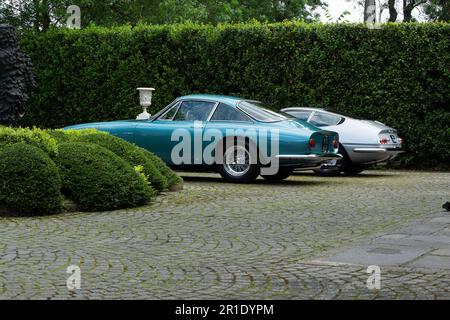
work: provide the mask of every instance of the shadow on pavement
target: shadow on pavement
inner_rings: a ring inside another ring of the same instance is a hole
[[[181,174],[181,176],[185,182],[191,182],[214,183],[220,183],[234,185],[252,185],[283,186],[296,186],[315,185],[319,185],[328,183],[322,180],[312,181],[287,180],[274,182],[275,181],[268,181],[261,178],[249,183],[236,183],[228,182],[219,176],[206,176],[208,177],[200,176],[185,176]]]
[[[323,176],[317,175],[313,173],[300,172],[298,173],[294,173],[295,176],[315,177],[319,178],[338,179],[352,179],[383,178],[390,178],[398,176],[399,175],[388,174],[390,173],[374,172],[366,172],[356,175],[349,175],[341,174],[334,176]]]

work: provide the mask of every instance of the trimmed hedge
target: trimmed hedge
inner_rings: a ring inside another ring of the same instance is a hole
[[[169,168],[163,160],[151,152],[145,149],[141,148],[140,148],[143,154],[151,160],[156,168],[158,169],[167,180],[168,182],[168,186],[169,190],[173,189],[178,190],[178,188],[182,187],[183,179],[171,169]]]
[[[22,143],[32,145],[46,152],[49,156],[54,157],[57,153],[57,141],[50,135],[45,131],[40,129],[35,128],[31,129],[25,128],[15,128],[0,126],[0,149],[3,147],[13,145],[18,143]]]
[[[150,187],[145,179],[124,160],[105,148],[94,144],[74,142],[62,143],[59,147],[59,154],[55,161],[59,167],[63,183],[62,190],[65,195],[75,201],[81,210],[88,211],[102,211],[123,208],[133,207],[146,204],[155,196],[155,191]]]
[[[129,143],[124,140],[101,131],[95,130],[70,130],[66,131],[56,130],[52,130],[51,134],[60,141],[66,141],[90,143],[99,145],[111,151],[134,167],[141,166],[143,167],[143,173],[147,176],[149,181],[154,188],[159,191],[163,191],[169,186],[167,178],[154,166],[155,159],[152,159],[143,153],[142,149],[135,146]]]
[[[448,166],[450,162],[450,131],[449,127],[450,119],[450,24],[436,23],[385,24],[381,29],[372,30],[362,25],[340,24],[304,24],[297,21],[273,24],[250,23],[246,24],[210,26],[192,24],[165,26],[120,27],[108,29],[93,27],[80,30],[55,29],[45,33],[24,35],[21,40],[23,49],[31,55],[39,84],[29,102],[22,124],[52,127],[60,127],[71,124],[134,117],[141,111],[135,88],[146,84],[156,87],[152,108],[153,114],[179,95],[196,92],[229,94],[265,101],[277,108],[299,106],[322,107],[351,116],[380,121],[398,129],[400,135],[406,138],[408,151],[402,158],[406,165],[419,167]]]
[[[5,205],[7,209],[17,214],[28,215],[55,214],[62,211],[61,179],[57,167],[45,152],[34,146],[21,143],[3,147],[0,152],[0,203]]]
[[[161,190],[178,188],[182,180],[157,157],[136,146],[102,131],[92,129],[76,130],[48,130],[13,128],[0,126],[0,214],[5,209],[9,212],[22,215],[32,215],[57,213],[62,211],[62,193],[68,198],[74,201],[77,209],[87,211],[108,210],[122,208],[130,208],[148,203],[156,194],[154,187]]]

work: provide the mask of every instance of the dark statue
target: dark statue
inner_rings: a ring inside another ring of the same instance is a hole
[[[24,108],[32,88],[36,86],[32,70],[32,64],[30,58],[20,50],[16,35],[13,27],[0,24],[0,124],[13,124],[25,113]]]

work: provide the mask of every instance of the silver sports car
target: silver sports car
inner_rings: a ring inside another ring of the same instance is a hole
[[[377,121],[359,120],[338,114],[329,112],[323,109],[311,108],[299,108],[285,108],[282,111],[325,130],[336,131],[340,137],[340,142],[339,153],[343,156],[342,160],[336,161],[336,160],[322,166],[316,173],[326,175],[338,174],[342,171],[348,175],[355,175],[360,173],[366,169],[368,165],[384,163],[396,157],[399,153],[403,152],[403,139],[399,138],[396,130],[385,125]]]

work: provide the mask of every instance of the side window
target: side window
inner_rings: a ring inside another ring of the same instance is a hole
[[[172,120],[174,116],[177,111],[180,104],[181,103],[177,103],[164,114],[158,119],[162,120]]]
[[[176,114],[173,119],[175,121],[205,121],[207,120],[215,105],[215,102],[195,101],[183,101],[180,106]]]
[[[321,112],[315,112],[315,113],[311,119],[310,123],[318,127],[330,126],[337,125],[341,123],[342,123],[342,117],[332,114]]]
[[[290,111],[286,113],[288,113],[298,119],[306,121],[308,120],[311,114],[311,111]]]
[[[211,121],[233,121],[246,122],[250,121],[249,117],[247,116],[239,110],[230,106],[220,103],[211,119]]]

